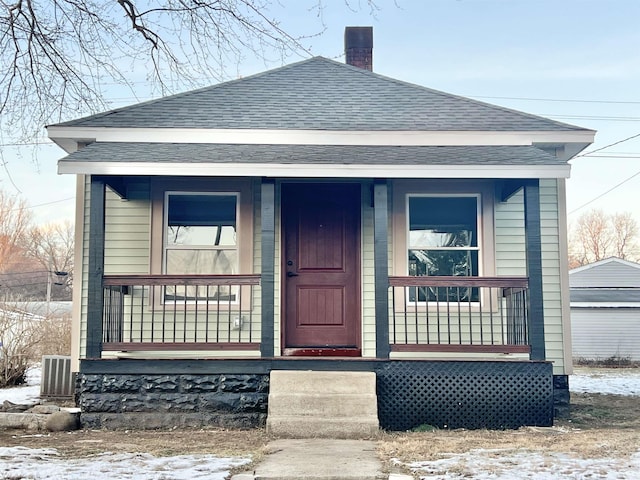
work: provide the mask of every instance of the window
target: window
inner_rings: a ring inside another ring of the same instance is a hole
[[[479,196],[436,196],[408,196],[408,268],[410,276],[479,276],[479,244],[478,240]],[[478,301],[478,293],[476,288],[443,288],[428,287],[416,289],[412,292],[412,300],[424,301]]]
[[[238,194],[230,194],[183,192],[165,192],[164,273],[169,274],[234,274],[238,272],[237,217],[238,203]],[[203,298],[232,300],[233,294],[228,288],[221,288],[215,292],[205,292],[189,288],[167,289],[164,299],[184,298],[188,299]]]

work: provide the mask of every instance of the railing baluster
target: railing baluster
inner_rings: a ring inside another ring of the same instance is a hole
[[[415,319],[414,319],[416,335],[415,342],[417,344],[419,344],[418,328],[419,322],[419,314],[418,316],[419,308],[418,309],[419,301],[419,289],[420,288],[416,287],[414,299],[414,315]],[[408,327],[405,331],[405,336],[407,344],[409,339]]]
[[[210,293],[210,286],[211,285],[207,284],[206,289],[206,296],[205,313],[205,342],[208,343],[209,339],[209,315]]]
[[[165,338],[166,324],[166,302],[167,304],[166,295],[166,286],[161,286],[160,289],[161,295],[160,302],[161,300],[162,310],[162,342],[165,342],[166,336]]]
[[[183,342],[187,343],[186,342],[187,336],[187,309],[188,285],[185,285],[184,289],[183,302],[183,311],[182,315],[183,321],[182,320],[183,328]],[[196,297],[197,299],[197,295],[196,293]]]
[[[177,284],[173,286],[174,290],[173,307],[173,342],[176,342],[177,328],[177,300],[178,288]]]
[[[155,342],[155,300],[156,302],[155,296],[155,292],[153,288],[149,286],[149,299],[151,311],[150,313],[151,317],[151,342]]]
[[[227,321],[227,337],[228,335],[227,341],[230,342],[231,340],[231,334],[233,323],[232,313],[231,308],[231,304],[232,290],[231,286],[229,286],[228,301],[228,307],[227,312],[228,310]]]
[[[133,285],[131,287],[130,312],[130,316],[129,337],[129,341],[133,343],[133,320],[134,316],[133,311],[135,300],[135,289]]]
[[[429,307],[428,296],[426,292],[425,293],[425,306],[426,328],[426,344],[430,344],[431,343],[430,334],[430,311]]]
[[[197,343],[197,335],[198,327],[197,329],[198,317],[198,312],[199,294],[199,290],[200,286],[196,285],[195,287],[194,285],[195,291],[195,296],[194,317],[194,342]]]
[[[395,301],[396,294],[396,290],[393,288],[391,288],[392,303],[391,307],[392,325],[392,333],[391,337],[392,339],[391,344],[397,344],[397,338],[396,334],[397,330],[396,325],[396,299]],[[406,307],[404,310],[406,315]]]
[[[494,288],[490,287],[488,288],[489,292],[489,314],[490,326],[491,344],[493,345],[495,344],[494,331],[493,309],[493,289]]]
[[[248,312],[249,320],[249,336],[248,340],[250,344],[252,341],[252,335],[253,317],[252,312],[253,314],[253,308],[250,307]],[[254,297],[254,290],[253,285],[249,285],[249,301],[252,302]]]
[[[216,306],[217,304],[216,313],[216,342],[220,342],[220,287],[221,286],[217,285],[216,290]]]
[[[460,286],[456,287],[457,290],[456,295],[457,293],[457,306],[458,326],[458,344],[462,345],[462,316],[461,307]]]
[[[140,311],[140,342],[144,342],[144,300],[145,296],[144,294],[145,290],[145,286],[142,286],[141,290]]]
[[[473,288],[471,288],[470,292],[471,292],[467,297],[467,308],[469,320],[469,344],[473,345],[474,344],[473,337],[473,323],[472,300],[472,296]]]
[[[238,342],[241,342],[242,324],[242,287],[239,287],[238,292]]]
[[[445,287],[445,292],[447,303],[446,301],[447,309],[447,343],[451,345],[451,325],[450,304],[450,287],[446,286],[448,287]]]

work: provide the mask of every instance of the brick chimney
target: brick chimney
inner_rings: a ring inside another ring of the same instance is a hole
[[[346,63],[350,65],[370,71],[372,71],[372,60],[373,36],[372,27],[352,27],[345,27],[345,49]]]

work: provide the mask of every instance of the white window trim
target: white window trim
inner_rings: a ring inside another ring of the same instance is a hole
[[[409,242],[409,216],[408,207],[409,197],[422,196],[459,197],[467,197],[474,196],[478,198],[477,228],[478,232],[478,277],[495,275],[494,207],[495,197],[495,187],[493,181],[464,180],[398,180],[393,183],[392,210],[392,238],[393,246],[391,271],[392,275],[409,276],[408,258]],[[429,308],[437,308],[443,302],[428,302]],[[480,302],[471,302],[473,308],[480,308]],[[418,307],[424,308],[427,302],[418,302]],[[482,296],[481,300],[483,304],[489,299]],[[415,305],[415,302],[409,302],[407,306]]]
[[[222,192],[200,191],[172,191],[164,191],[163,222],[163,239],[162,262],[162,271],[166,274],[167,266],[167,250],[204,250],[208,251],[223,250],[233,250],[237,252],[237,261],[235,266],[236,274],[240,269],[239,227],[240,211],[240,192]],[[167,243],[168,215],[169,198],[171,195],[194,196],[233,196],[236,198],[235,213],[235,223],[236,221],[235,234],[236,240],[234,245],[177,245],[169,247]]]
[[[164,274],[165,257],[166,192],[174,192],[204,194],[237,195],[236,214],[236,245],[238,260],[237,264],[238,274],[252,274],[254,270],[253,260],[254,248],[254,225],[253,184],[250,179],[208,179],[189,177],[160,177],[151,179],[151,235],[150,242],[151,248],[149,274]],[[213,301],[222,310],[229,308],[234,309],[238,307],[238,303],[221,302]],[[252,301],[244,295],[242,299],[243,309]],[[157,294],[154,298],[159,299],[162,295]],[[167,306],[173,305],[168,302]]]

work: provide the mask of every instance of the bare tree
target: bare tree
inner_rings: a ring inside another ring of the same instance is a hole
[[[73,278],[74,242],[74,227],[71,222],[67,221],[60,223],[55,223],[38,226],[33,227],[25,236],[25,250],[27,255],[37,260],[42,267],[51,272],[64,272],[69,281]]]
[[[12,196],[0,189],[0,273],[4,273],[10,270],[20,262],[21,258],[22,246],[26,235],[31,225],[31,212],[28,210],[26,201],[20,197]]]
[[[250,56],[267,63],[295,56],[310,57],[310,40],[325,30],[322,18],[325,0],[306,0],[309,13],[318,19],[318,31],[303,34],[291,33],[273,16],[283,13],[284,6],[277,0],[118,0],[114,1],[86,0],[0,0],[0,127],[12,134],[21,133],[21,140],[30,139],[42,130],[43,125],[105,108],[105,92],[115,84],[127,86],[135,97],[132,72],[145,72],[144,80],[154,87],[151,92],[166,93],[211,83],[228,77],[229,71]],[[352,10],[364,4],[373,12],[377,10],[374,0],[343,0],[345,6]]]
[[[629,212],[612,215],[612,222],[614,239],[615,255],[616,256],[623,259],[627,259],[632,251],[633,248],[636,247],[635,243],[638,236],[638,225],[636,221]]]
[[[570,233],[569,252],[570,250],[569,267],[573,268],[614,256],[624,259],[634,260],[637,256],[633,256],[638,234],[637,223],[630,213],[605,214],[602,210],[595,209],[580,216]]]

